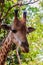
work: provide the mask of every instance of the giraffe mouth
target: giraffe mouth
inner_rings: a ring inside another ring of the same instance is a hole
[[[21,47],[21,51],[25,53],[28,53],[29,52],[29,48],[25,48]]]

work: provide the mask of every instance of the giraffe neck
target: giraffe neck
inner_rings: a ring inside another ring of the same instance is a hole
[[[7,55],[10,50],[12,44],[11,41],[11,33],[9,33],[8,37],[7,37],[2,46],[0,50],[0,65],[4,65]]]

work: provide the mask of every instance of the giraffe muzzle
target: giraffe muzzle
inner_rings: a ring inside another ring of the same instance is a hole
[[[28,53],[29,51],[29,46],[28,42],[22,42],[21,47],[22,47],[22,51],[25,53]]]

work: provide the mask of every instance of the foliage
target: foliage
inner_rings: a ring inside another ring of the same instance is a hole
[[[29,5],[23,6],[21,6],[19,10],[20,14],[19,12],[19,17],[21,18],[23,11],[26,10],[27,12],[27,24],[26,22],[27,27],[30,26],[34,27],[36,30],[33,32],[28,34],[30,35],[27,35],[27,39],[29,43],[29,49],[30,49],[29,53],[22,53],[21,51],[20,57],[22,61],[22,65],[43,65],[43,1],[41,0],[40,0],[38,5],[39,7],[40,8],[36,7],[33,7]],[[18,61],[16,55],[16,51],[14,50],[13,52],[12,49],[8,55],[5,65],[18,65]],[[7,11],[10,6],[11,6],[16,2],[18,1],[16,0],[12,0],[15,2],[13,2],[9,0],[5,0],[3,7],[2,9],[2,4],[0,4],[0,13],[2,13],[2,19],[3,17]],[[19,8],[20,7],[15,7],[11,9],[6,17],[3,21],[4,23],[11,24],[13,22],[14,18],[14,12],[15,8]],[[0,35],[0,39],[2,39],[2,38],[4,34],[4,32],[3,34],[4,30],[1,30]],[[36,4],[37,4],[37,3],[36,2]],[[7,32],[6,33],[7,35]]]

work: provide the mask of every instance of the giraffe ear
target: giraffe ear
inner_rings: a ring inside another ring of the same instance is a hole
[[[9,31],[7,30],[11,30],[14,34],[15,33],[17,32],[18,31],[14,29],[13,31],[11,28],[12,27],[6,24],[2,24],[1,27],[3,29]]]
[[[0,0],[0,3],[4,3],[4,0]]]
[[[1,28],[6,30],[10,30],[11,28],[9,25],[5,24],[1,24]]]
[[[29,27],[27,29],[27,34],[31,33],[31,32],[35,31],[35,28]]]

